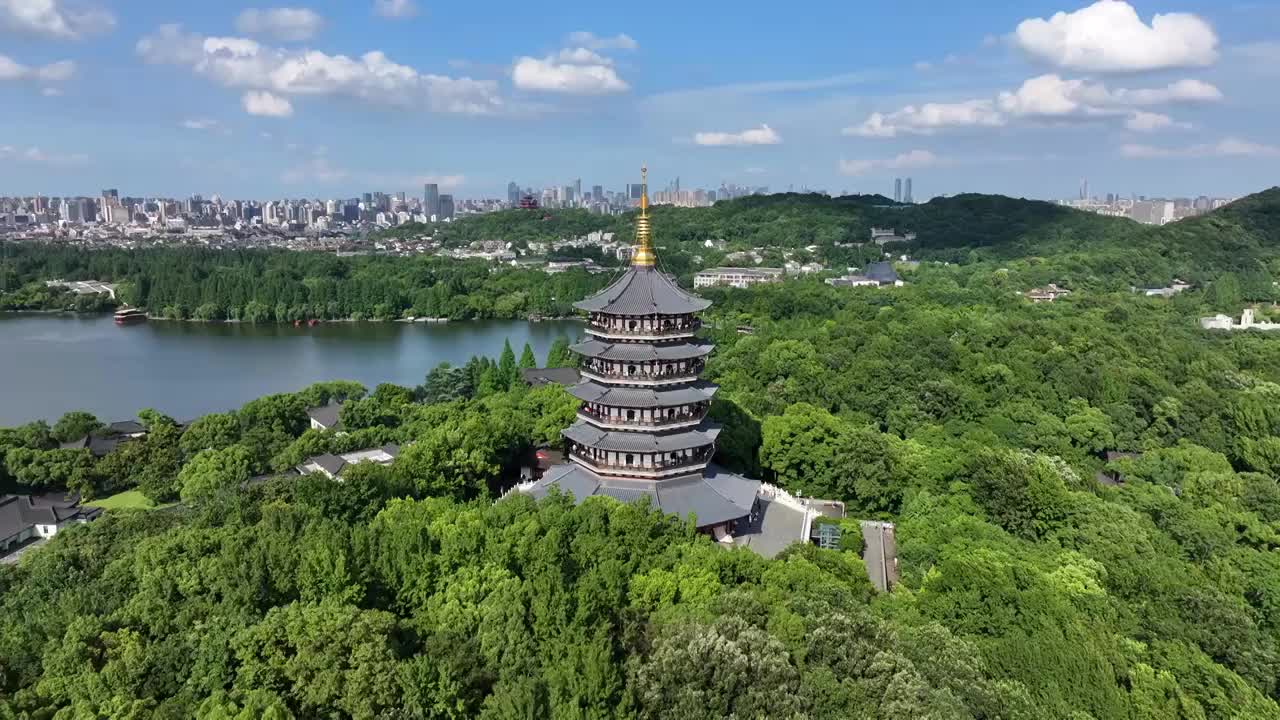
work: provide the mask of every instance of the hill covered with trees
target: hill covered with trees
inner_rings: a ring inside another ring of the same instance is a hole
[[[149,434],[102,457],[58,446],[98,426],[82,414],[0,431],[3,489],[73,489],[98,496],[133,489],[179,506],[163,511],[115,511],[0,569],[0,718],[93,717],[169,718],[880,717],[1120,720],[1280,719],[1280,336],[1201,331],[1196,316],[1274,298],[1277,191],[1266,192],[1199,219],[1156,228],[1028,203],[1021,239],[933,248],[922,229],[919,252],[964,252],[964,263],[922,263],[900,288],[833,288],[811,278],[743,290],[711,288],[707,332],[717,344],[706,374],[722,386],[711,412],[722,424],[717,461],[800,493],[843,500],[853,517],[895,521],[902,581],[891,593],[873,594],[857,552],[799,546],[770,561],[693,534],[690,522],[598,497],[583,504],[500,495],[531,448],[556,440],[577,406],[561,388],[523,388],[516,353],[425,371],[420,388],[327,383],[178,426],[156,411],[141,412]],[[194,255],[193,288],[218,288],[220,259],[259,278],[404,282],[441,261],[249,253]],[[141,279],[155,257],[181,278],[183,255],[43,251],[24,260]],[[272,477],[316,454],[346,452],[389,443],[403,447],[393,465],[356,465],[338,484],[322,476]],[[1195,261],[1198,286],[1171,298],[1147,297],[1128,288],[1147,273],[1181,272]],[[308,429],[305,408],[343,397],[343,433]],[[463,267],[470,297],[521,277]],[[1018,291],[1052,280],[1077,289],[1052,303],[1032,304]],[[985,199],[955,198],[976,223]],[[1095,225],[1116,235],[1071,239]],[[561,342],[550,365],[566,362]]]

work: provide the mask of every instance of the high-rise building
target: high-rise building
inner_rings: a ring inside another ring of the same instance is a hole
[[[444,194],[439,197],[440,212],[437,220],[453,219],[455,212],[455,206],[453,196],[449,194]]]
[[[574,197],[579,199],[579,200],[583,197],[582,192],[582,182],[580,178],[575,180],[574,187]]]
[[[106,189],[102,191],[102,198],[107,199],[119,200],[119,193],[117,189]]]
[[[751,515],[761,483],[733,473],[712,463],[720,428],[708,419],[715,386],[699,379],[712,345],[695,336],[701,325],[697,315],[711,303],[681,289],[670,277],[656,268],[647,199],[642,185],[639,214],[636,220],[636,247],[629,270],[608,288],[574,305],[588,314],[587,340],[571,348],[583,358],[581,381],[567,390],[582,402],[576,422],[563,431],[568,462],[549,468],[538,481],[519,489],[539,499],[555,489],[572,494],[578,503],[595,494],[627,500],[644,497],[657,509],[683,519],[694,514],[697,527],[720,538],[730,537],[738,522]]]
[[[912,178],[909,177],[905,179],[905,184],[903,196],[903,202],[910,204],[914,202],[912,184]]]
[[[902,202],[902,178],[895,178],[894,194],[894,198],[893,198],[895,202]]]
[[[519,185],[514,180],[507,185],[507,192],[508,204],[513,207],[518,206],[520,202],[522,193]]]
[[[440,196],[438,184],[434,183],[428,183],[424,185],[424,213],[429,217],[440,215]]]
[[[605,199],[603,188],[601,185],[594,185],[592,191],[592,198],[594,202],[603,202]]]

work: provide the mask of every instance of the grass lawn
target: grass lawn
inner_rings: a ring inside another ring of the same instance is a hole
[[[97,507],[107,510],[134,509],[148,510],[168,507],[168,505],[158,505],[137,490],[130,490],[105,498],[84,503],[86,506]]]

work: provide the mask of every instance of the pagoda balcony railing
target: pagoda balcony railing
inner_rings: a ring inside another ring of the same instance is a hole
[[[648,419],[638,417],[633,419],[615,415],[607,415],[591,411],[585,407],[581,407],[578,412],[579,418],[596,425],[613,429],[665,429],[698,425],[706,416],[706,411],[687,413],[678,413],[674,415]]]
[[[702,369],[644,374],[639,373],[629,374],[601,371],[590,366],[585,366],[580,369],[580,373],[583,378],[594,380],[608,384],[617,384],[641,386],[651,386],[670,385],[695,382]]]
[[[630,327],[617,323],[602,323],[591,320],[586,327],[587,332],[597,336],[610,339],[635,340],[647,340],[656,341],[688,338],[693,337],[702,326],[701,322],[697,320],[686,322],[663,324],[650,327]]]
[[[710,449],[690,452],[683,458],[674,460],[652,461],[647,464],[635,463],[629,464],[611,461],[604,458],[595,458],[576,449],[569,452],[570,458],[602,474],[649,478],[656,478],[682,474],[699,470],[705,467],[714,455],[714,451]]]

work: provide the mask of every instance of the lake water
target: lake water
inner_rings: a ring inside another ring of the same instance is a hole
[[[410,387],[421,384],[426,373],[439,362],[464,363],[473,355],[498,356],[507,338],[518,356],[525,341],[531,343],[541,365],[553,341],[562,334],[575,341],[583,325],[573,321],[479,321],[442,324],[400,323],[327,323],[308,328],[274,325],[182,323],[156,321],[118,328],[110,316],[81,317],[61,315],[0,313],[0,428],[42,418],[52,422],[68,410],[87,410],[105,421],[134,418],[138,409],[152,407],[181,421],[234,408],[263,395],[297,390],[317,381],[341,379],[358,381],[371,388],[384,381]]]

